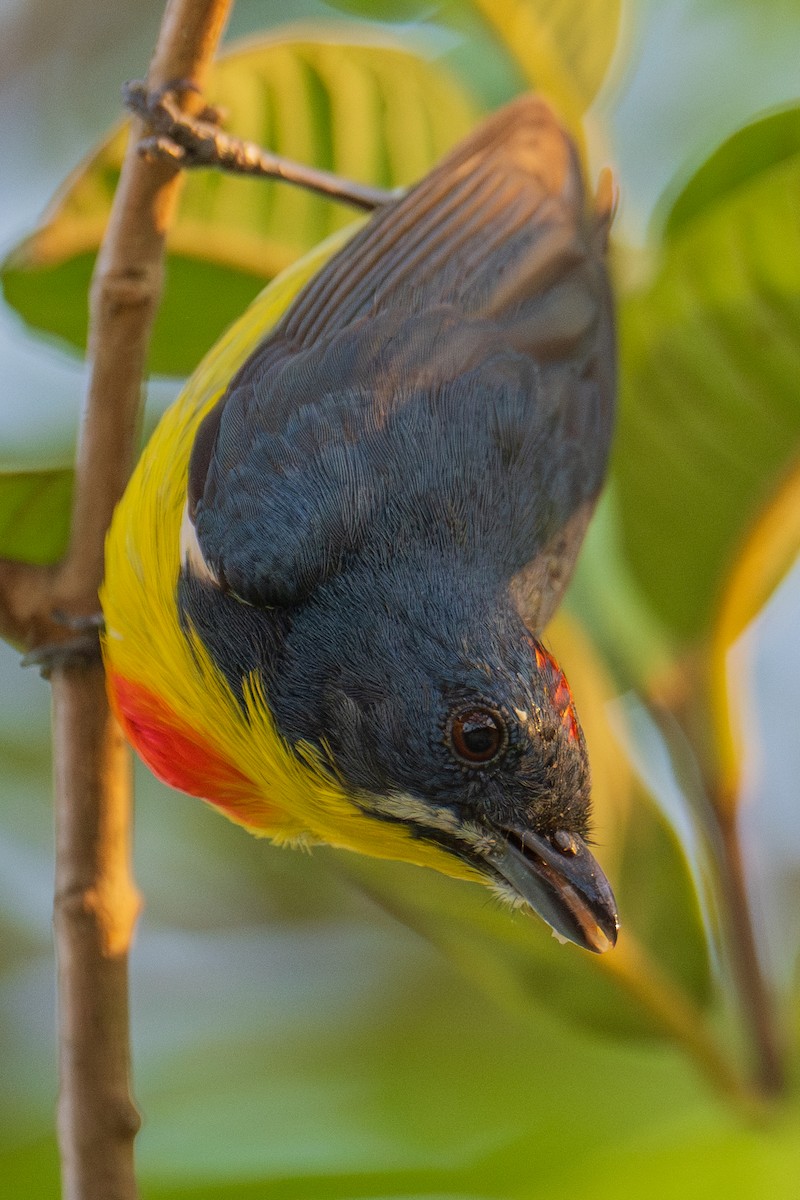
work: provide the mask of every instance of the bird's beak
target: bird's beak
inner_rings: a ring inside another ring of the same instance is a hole
[[[484,856],[493,867],[557,934],[594,953],[602,953],[615,945],[619,926],[615,899],[607,879],[581,837],[573,833],[557,833],[551,837],[511,828],[502,830]]]

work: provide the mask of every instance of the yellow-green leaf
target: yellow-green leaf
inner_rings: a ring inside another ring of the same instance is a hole
[[[766,171],[800,152],[800,109],[795,107],[772,114],[764,120],[757,121],[740,129],[718,148],[702,165],[672,201],[665,222],[664,234],[668,238],[674,238],[680,230],[718,201]]]
[[[427,61],[383,36],[361,34],[358,42],[345,42],[350,30],[341,33],[287,34],[234,47],[215,66],[207,98],[226,112],[226,129],[283,155],[364,182],[387,187],[409,184],[421,175],[473,125],[478,110],[466,93],[439,64]],[[266,282],[320,241],[353,219],[353,209],[285,184],[202,171],[187,178],[176,223],[169,236],[166,292],[152,340],[150,369],[169,374],[186,374]],[[106,224],[127,137],[127,127],[118,129],[73,175],[36,232],[13,251],[2,270],[6,299],[35,327],[57,335],[82,349],[86,338],[86,294],[95,254]]]
[[[70,468],[52,470],[0,472],[0,557],[41,565],[51,563],[59,559],[66,549],[69,529],[73,474]]]
[[[717,756],[718,786],[717,803],[735,803],[739,788],[743,738],[735,728],[728,665],[728,653],[734,643],[765,605],[774,591],[794,564],[800,551],[800,463],[796,463],[770,502],[765,507],[744,541],[727,581],[715,622],[708,663],[710,695]]]
[[[744,533],[800,449],[800,406],[796,387],[800,372],[800,144],[797,150],[744,177],[728,177],[729,189],[721,191],[719,175],[713,175],[714,196],[704,208],[694,196],[692,212],[665,244],[659,272],[650,286],[623,299],[620,315],[621,365],[621,409],[614,468],[625,549],[636,579],[655,613],[675,637],[686,640],[710,633],[720,593]],[[774,116],[761,124],[761,131],[768,140]],[[758,127],[747,140],[755,154]]]
[[[575,127],[605,78],[618,38],[621,5],[617,0],[473,0],[474,6],[517,62],[530,86],[545,93],[556,105],[564,118]]]

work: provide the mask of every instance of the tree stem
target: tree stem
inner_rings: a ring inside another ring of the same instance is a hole
[[[753,1062],[752,1084],[766,1101],[781,1095],[786,1089],[785,1054],[774,999],[760,960],[742,856],[735,795],[736,777],[730,783],[711,753],[700,754],[693,748],[714,745],[708,729],[707,709],[697,706],[697,697],[706,695],[688,666],[683,681],[676,675],[679,685],[670,696],[651,697],[650,710],[670,750],[676,775],[692,805],[699,825],[705,837],[721,895],[721,918],[736,996]]]
[[[133,1142],[140,1121],[130,1094],[127,957],[139,903],[130,872],[131,781],[129,756],[108,707],[100,661],[65,655],[52,665],[56,832],[56,884],[55,919],[59,989],[60,1079],[58,1124],[65,1200],[136,1200]],[[78,448],[70,549],[41,608],[47,616],[60,609],[68,627],[96,613],[103,568],[105,534],[134,462],[144,371],[153,318],[160,298],[165,237],[178,198],[179,168],[175,163],[146,163],[136,150],[142,132],[135,121],[106,235],[96,265],[91,294],[89,348],[91,371]],[[147,83],[153,90],[179,78],[201,89],[229,10],[230,0],[169,0]],[[35,648],[45,633],[27,640]]]
[[[59,1140],[61,1149],[63,1194],[71,1200],[100,1197],[106,1200],[126,1200],[135,1194],[133,1143],[140,1122],[129,1091],[130,1063],[128,1028],[127,952],[140,903],[130,874],[130,759],[118,729],[106,706],[103,666],[96,662],[89,669],[63,668],[53,671],[54,748],[57,838],[56,843],[55,930],[58,949],[60,1048]]]
[[[736,818],[732,806],[718,803],[714,806],[719,828],[718,855],[721,880],[727,899],[725,911],[729,925],[729,944],[742,1012],[752,1037],[755,1083],[766,1097],[778,1097],[786,1088],[783,1048],[777,1025],[774,999],[767,984],[759,957],[745,877]]]

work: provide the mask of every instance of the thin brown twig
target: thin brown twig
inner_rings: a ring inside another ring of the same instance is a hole
[[[613,953],[604,957],[599,964],[600,969],[616,979],[675,1041],[684,1048],[712,1086],[733,1104],[749,1119],[759,1119],[767,1115],[766,1098],[763,1089],[752,1085],[736,1066],[726,1046],[715,1037],[705,1015],[686,991],[667,974],[635,935],[629,933],[621,937]]]
[[[219,127],[216,113],[206,109],[196,117],[183,112],[177,107],[176,96],[186,91],[185,81],[181,80],[171,89],[154,90],[146,84],[136,81],[126,84],[124,94],[126,106],[148,124],[153,133],[139,143],[139,152],[154,161],[170,161],[184,168],[216,168],[231,173],[278,179],[367,211],[371,211],[397,198],[403,190],[391,191],[357,183],[324,170],[311,167],[276,154],[249,141],[231,136]]]
[[[720,803],[714,805],[719,829],[719,868],[722,885],[726,894],[725,912],[728,920],[733,969],[743,1016],[751,1036],[755,1080],[762,1093],[769,1098],[779,1096],[786,1091],[785,1049],[779,1031],[774,1000],[760,961],[744,870],[738,824],[731,806]]]
[[[735,802],[719,792],[713,754],[697,755],[691,748],[708,742],[706,713],[696,708],[695,697],[703,690],[691,686],[673,687],[670,693],[650,697],[650,710],[664,737],[679,779],[688,797],[705,840],[723,898],[721,908],[725,941],[728,950],[736,996],[751,1049],[753,1062],[752,1073],[754,1085],[767,1100],[780,1096],[786,1089],[785,1048],[780,1033],[774,999],[760,961],[743,863]],[[684,667],[684,680],[694,676],[692,664]]]

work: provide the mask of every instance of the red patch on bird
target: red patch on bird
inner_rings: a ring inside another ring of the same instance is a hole
[[[579,728],[571,690],[564,674],[553,656],[538,643],[535,643],[534,649],[538,669],[543,673],[547,671],[549,678],[549,690],[556,708],[560,715],[562,724],[566,730],[570,740],[576,741],[579,737]]]
[[[157,777],[174,788],[205,799],[226,810],[233,816],[246,820],[256,790],[252,782],[232,763],[171,709],[161,698],[142,685],[115,674],[109,674],[108,683],[112,706],[127,738]]]

